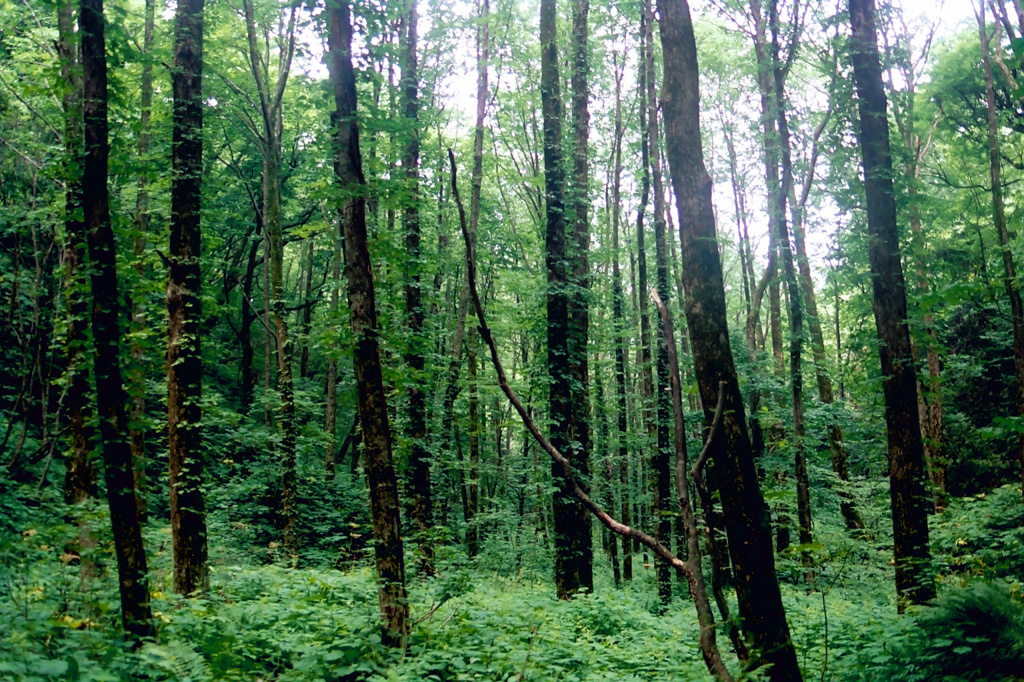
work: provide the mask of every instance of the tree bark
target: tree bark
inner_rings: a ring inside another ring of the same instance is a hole
[[[898,604],[901,612],[907,602],[917,604],[926,602],[935,597],[934,584],[927,565],[930,559],[927,510],[923,480],[923,447],[917,410],[916,379],[908,329],[905,285],[900,254],[893,187],[886,100],[877,46],[874,0],[849,0],[852,31],[851,53],[860,119],[860,141],[863,159],[874,313],[880,344],[879,350],[885,400]]]
[[[712,183],[704,166],[699,117],[699,82],[696,46],[687,0],[659,0],[660,27],[665,69],[662,99],[670,173],[677,202],[686,295],[685,307],[696,374],[707,420],[712,421],[711,406],[718,403],[720,392],[725,391],[721,436],[710,441],[720,488],[739,605],[741,627],[752,648],[749,669],[770,665],[769,678],[776,681],[802,679],[785,615],[775,571],[767,511],[759,485],[743,414],[743,404],[729,342],[723,281],[711,195]]]
[[[200,287],[202,144],[203,106],[202,89],[204,0],[179,0],[176,11],[175,32],[175,68],[172,73],[174,101],[173,106],[171,216],[171,228],[166,299],[169,319],[167,357],[168,417],[168,450],[170,481],[170,508],[174,565],[174,592],[187,596],[208,588],[206,523],[203,491],[202,416],[201,404],[202,382],[201,338],[202,314]]]
[[[114,236],[110,220],[108,186],[108,133],[105,28],[102,0],[82,0],[79,13],[83,75],[83,106],[85,155],[82,185],[84,226],[87,231],[92,299],[91,322],[95,349],[94,367],[100,428],[99,441],[104,454],[107,495],[117,559],[123,625],[126,635],[137,645],[155,634],[148,593],[147,564],[135,498],[133,472],[120,359],[119,300]]]
[[[410,632],[409,611],[405,586],[405,569],[400,524],[397,478],[392,462],[387,407],[379,359],[377,319],[372,266],[367,244],[366,219],[366,183],[363,175],[356,115],[357,93],[351,54],[352,31],[348,3],[340,2],[328,5],[328,63],[336,107],[333,123],[337,126],[335,172],[346,198],[341,210],[351,326],[355,341],[353,363],[358,395],[358,406],[369,490],[380,607],[382,618],[382,641],[389,646],[402,646]]]

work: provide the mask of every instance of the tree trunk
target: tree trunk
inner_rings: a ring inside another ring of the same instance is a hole
[[[661,544],[670,545],[672,536],[671,469],[670,463],[673,456],[671,413],[671,393],[669,389],[669,361],[664,318],[659,316],[659,331],[656,349],[656,422],[657,441],[651,458],[652,482],[652,515],[655,520],[655,536]],[[644,61],[646,73],[648,120],[648,151],[653,189],[656,260],[656,286],[660,299],[667,305],[669,296],[668,248],[666,238],[665,203],[659,151],[659,133],[653,37],[654,14],[649,0],[645,0],[646,33]],[[666,613],[672,601],[672,567],[660,561],[657,565],[658,590],[662,611]],[[647,292],[642,290],[639,294],[647,299]]]
[[[339,2],[328,5],[328,63],[336,107],[333,119],[337,127],[335,173],[347,197],[342,210],[343,233],[351,327],[355,341],[353,363],[358,395],[358,406],[369,490],[382,625],[382,640],[388,646],[402,646],[410,632],[409,611],[405,586],[405,569],[400,524],[397,478],[392,462],[386,398],[382,379],[377,336],[377,319],[371,258],[367,247],[365,181],[362,170],[356,114],[357,94],[351,55],[352,30],[348,3]]]
[[[145,0],[143,51],[145,55],[140,81],[140,130],[138,140],[138,155],[145,168],[139,175],[134,222],[133,255],[135,260],[134,265],[140,281],[145,279],[147,270],[142,261],[146,246],[149,228],[148,156],[150,152],[150,124],[153,90],[152,65],[152,51],[155,17],[155,0]],[[144,334],[146,326],[145,308],[138,300],[133,302],[132,320],[133,338],[131,346],[131,380],[132,388],[129,424],[137,502],[141,522],[145,523],[148,516],[145,439],[146,430],[144,425],[146,391],[144,353],[139,336]]]
[[[202,415],[201,404],[202,380],[201,337],[202,315],[200,288],[202,144],[203,105],[202,90],[204,0],[178,0],[175,22],[175,68],[172,74],[174,100],[173,104],[171,222],[168,279],[166,297],[169,321],[167,356],[168,416],[168,450],[170,481],[170,508],[174,565],[174,591],[186,596],[208,588],[207,539],[203,486]]]
[[[870,258],[874,299],[873,304],[877,332],[881,343],[879,350],[885,400],[898,603],[901,612],[907,602],[917,604],[927,602],[936,596],[928,565],[930,558],[927,511],[923,478],[923,447],[917,409],[916,380],[908,327],[905,285],[900,254],[893,187],[886,100],[884,92],[876,36],[874,0],[850,0],[849,7],[853,32],[851,52],[859,108],[861,149],[863,158]]]
[[[569,371],[571,376],[570,423],[574,465],[584,481],[590,478],[589,454],[591,449],[589,371],[588,355],[590,282],[589,261],[590,230],[588,212],[590,202],[588,148],[589,126],[589,99],[588,32],[589,0],[575,0],[572,17],[571,45],[573,65],[570,81],[572,92],[571,105],[574,136],[572,194],[574,211],[573,240],[569,248],[571,266],[568,309]],[[579,588],[591,592],[594,588],[592,535],[590,516],[584,508],[574,501],[571,534],[574,571],[578,576]]]
[[[252,325],[256,317],[256,313],[252,303],[253,297],[253,287],[257,263],[259,247],[262,242],[262,217],[258,210],[255,217],[257,222],[255,234],[250,236],[250,241],[246,272],[241,281],[241,294],[243,299],[241,303],[239,336],[240,354],[240,405],[242,414],[248,414],[253,402],[257,378],[254,367],[254,349],[252,343]]]
[[[541,89],[543,114],[546,209],[547,320],[548,368],[550,379],[549,408],[552,425],[552,441],[559,450],[574,456],[572,390],[569,289],[571,272],[567,241],[567,215],[565,194],[565,177],[562,160],[562,105],[557,51],[556,0],[542,0],[540,9]],[[565,486],[557,485],[553,496],[555,549],[555,575],[556,591],[559,598],[566,599],[585,587],[581,551],[584,545],[579,539],[583,531],[590,533],[589,519]]]
[[[791,211],[794,243],[802,292],[806,305],[807,319],[819,398],[824,405],[831,405],[835,402],[832,382],[828,373],[826,355],[821,320],[819,316],[804,235],[804,208],[811,189],[818,152],[817,140],[827,120],[827,115],[816,130],[811,153],[810,164],[799,201],[794,204]],[[849,475],[846,451],[839,424],[832,418],[826,427],[832,469],[843,485],[849,482]],[[841,513],[848,530],[864,530],[865,525],[850,492],[840,489],[838,493]],[[842,346],[838,326],[836,332],[837,358]]]
[[[405,294],[406,314],[409,326],[408,347],[405,359],[409,372],[407,435],[410,441],[409,464],[411,503],[411,515],[416,527],[416,540],[421,569],[426,576],[434,574],[433,547],[428,536],[433,526],[433,508],[430,465],[426,437],[427,403],[425,368],[425,350],[427,343],[424,330],[424,312],[421,294],[419,192],[419,106],[417,60],[417,12],[415,0],[410,0],[404,19],[404,48],[402,70],[402,89],[406,122],[411,128],[403,153],[403,168],[405,172],[406,191],[410,197],[404,213],[404,224],[407,265]]]
[[[335,449],[337,410],[337,358],[333,353],[329,353],[326,386],[325,430],[328,438],[325,450],[325,476],[328,481],[333,481],[335,476],[336,462]],[[339,235],[335,231],[333,241],[332,268],[331,309],[332,318],[339,313],[339,294],[342,256]]]
[[[62,103],[65,122],[64,138],[66,159],[65,220],[65,241],[63,251],[66,301],[68,320],[65,349],[69,380],[65,400],[71,444],[71,453],[68,460],[64,488],[65,501],[74,504],[97,495],[97,472],[90,456],[94,434],[90,427],[91,413],[89,402],[90,385],[85,367],[89,318],[89,303],[85,289],[87,244],[84,222],[77,216],[82,204],[83,131],[82,126],[82,84],[73,26],[73,0],[63,0],[57,5],[59,38],[57,45],[65,87]]]
[[[684,269],[685,307],[697,378],[707,419],[712,420],[711,406],[718,404],[720,390],[725,392],[720,437],[709,440],[718,478],[736,584],[742,630],[752,646],[751,670],[770,664],[769,678],[775,681],[802,679],[786,619],[775,571],[767,511],[759,486],[743,414],[743,405],[729,342],[723,281],[711,195],[712,184],[704,165],[699,120],[699,82],[696,45],[687,1],[658,0],[665,70],[662,100],[666,130],[667,156],[678,206],[682,264]]]
[[[793,185],[790,136],[785,103],[785,73],[780,62],[778,0],[768,0],[767,26],[761,11],[761,0],[752,0],[751,12],[755,22],[755,51],[758,63],[758,83],[761,91],[763,142],[770,210],[778,248],[782,258],[790,308],[790,373],[793,428],[794,471],[797,484],[798,530],[801,546],[812,543],[809,482],[806,466],[802,368],[803,304],[787,226],[787,202]],[[805,565],[811,561],[806,551],[803,555]],[[789,50],[796,50],[796,45],[791,43]],[[771,33],[769,45],[766,29]]]
[[[120,359],[119,300],[114,236],[110,219],[108,189],[108,154],[107,82],[103,6],[102,0],[82,0],[79,15],[83,77],[83,105],[85,156],[82,182],[84,227],[87,231],[92,299],[91,322],[95,349],[94,369],[99,417],[99,441],[104,455],[107,495],[117,559],[123,628],[137,646],[143,639],[155,636],[147,582],[147,564],[135,498],[133,472]]]
[[[305,271],[303,275],[301,326],[299,336],[301,344],[300,355],[300,379],[305,379],[308,375],[310,354],[309,337],[313,307],[312,302],[312,281],[315,246],[314,238],[311,234],[307,239],[305,258]]]
[[[988,137],[990,176],[993,206],[993,220],[998,236],[1003,258],[1006,292],[1010,302],[1013,334],[1013,346],[1016,381],[1015,394],[1019,414],[1024,417],[1024,310],[1010,245],[1011,239],[1006,222],[1001,179],[1001,167],[998,112],[996,104],[988,34],[985,27],[985,0],[980,0],[980,11],[977,15],[985,76],[988,117]],[[1021,433],[1018,444],[1018,455],[1021,467],[1021,477],[1024,482],[1024,433]]]
[[[623,311],[625,302],[619,260],[619,229],[621,218],[622,141],[623,137],[621,90],[622,71],[616,71],[616,88],[614,154],[614,176],[612,188],[613,316],[615,352],[615,385],[617,406],[618,464],[619,487],[621,500],[621,520],[627,526],[631,524],[630,504],[628,429],[628,419],[626,393],[626,328]],[[632,543],[625,537],[622,543],[622,576],[625,581],[632,581]]]
[[[466,475],[466,491],[467,495],[465,512],[467,552],[470,558],[476,557],[479,552],[479,524],[476,519],[479,509],[479,436],[481,428],[479,411],[477,365],[477,337],[475,324],[471,324],[469,328],[467,346],[469,430],[469,460]]]

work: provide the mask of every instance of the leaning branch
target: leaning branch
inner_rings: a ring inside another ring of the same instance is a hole
[[[569,461],[543,434],[509,384],[499,356],[497,347],[487,323],[476,283],[475,259],[472,239],[467,227],[465,212],[457,185],[457,172],[454,153],[449,148],[448,153],[451,168],[451,178],[452,194],[456,203],[466,248],[467,281],[471,298],[477,314],[479,334],[489,349],[499,386],[517,412],[536,441],[558,466],[563,480],[570,493],[604,525],[611,531],[634,540],[648,548],[661,559],[669,564],[690,581],[695,579],[694,572],[688,564],[650,535],[620,522],[611,516],[588,496],[574,477]],[[714,676],[723,682],[732,682],[732,678],[724,665],[713,666],[705,652],[705,661]]]

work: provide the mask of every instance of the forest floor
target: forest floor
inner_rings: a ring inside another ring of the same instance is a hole
[[[557,601],[548,577],[513,560],[506,568],[461,562],[455,552],[440,551],[439,576],[428,580],[411,576],[409,590],[415,628],[406,651],[393,651],[380,645],[376,590],[368,561],[342,570],[324,568],[289,569],[273,563],[275,547],[246,551],[240,542],[220,542],[239,530],[226,523],[211,522],[211,590],[200,598],[185,600],[170,593],[170,528],[154,522],[146,530],[158,640],[133,653],[120,644],[118,601],[108,521],[100,505],[80,516],[94,531],[96,546],[81,553],[83,561],[96,567],[93,577],[83,578],[82,565],[69,551],[80,535],[76,525],[57,521],[68,509],[55,501],[25,505],[7,489],[0,500],[0,680],[696,680],[708,678],[697,645],[696,618],[681,583],[669,614],[658,617],[653,568],[644,566],[641,554],[634,557],[635,580],[625,589],[614,589],[607,561],[599,554],[596,592],[568,602]],[[808,586],[797,557],[780,556],[778,568],[789,622],[806,680],[1001,679],[978,675],[935,677],[935,664],[976,657],[989,643],[981,631],[920,643],[921,620],[897,615],[886,539],[851,539],[842,529],[818,529],[815,576]],[[1020,626],[1010,633],[1024,654],[1024,625],[1019,619],[1024,548],[1019,487],[1006,486],[983,496],[956,500],[942,517],[932,517],[932,539],[942,593],[995,576],[1010,618]],[[718,638],[723,650],[729,647],[724,633]]]

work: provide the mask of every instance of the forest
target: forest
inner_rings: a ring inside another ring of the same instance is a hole
[[[83,0],[0,0],[0,680],[178,681],[737,680],[1024,681],[1024,307],[1017,269],[1024,255],[1024,1],[1011,0]]]

